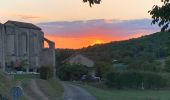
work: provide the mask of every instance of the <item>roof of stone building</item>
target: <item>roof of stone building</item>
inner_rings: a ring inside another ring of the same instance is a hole
[[[63,61],[63,63],[77,64],[86,65],[84,66],[90,67],[94,67],[94,62],[92,60],[81,54],[73,54],[72,56]]]
[[[37,26],[31,23],[20,22],[16,21],[9,21],[11,20],[8,21],[4,24],[8,24],[9,23],[21,28],[26,28],[33,29],[40,30],[42,29]]]

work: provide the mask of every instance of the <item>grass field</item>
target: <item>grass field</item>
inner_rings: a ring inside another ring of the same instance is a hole
[[[96,100],[170,100],[170,90],[111,90],[105,89],[107,90],[102,89],[87,85],[79,85],[88,91],[98,99]]]
[[[29,86],[30,80],[34,79],[34,81],[35,79],[38,86],[41,90],[43,92],[49,97],[49,100],[62,100],[64,89],[63,91],[63,87],[62,87],[57,79],[43,80],[39,79],[39,75],[27,74],[11,76],[11,77],[7,75],[1,71],[0,72],[0,94],[9,99],[9,100],[13,100],[12,99],[10,95],[10,90],[13,85],[14,87],[17,82],[21,82],[25,87],[22,87],[28,89],[29,91],[29,87],[26,86]],[[22,100],[27,100],[23,95],[21,99]],[[33,95],[35,95],[36,94],[32,94],[33,97],[37,97]]]
[[[63,96],[64,90],[62,85],[61,87],[61,85],[57,79],[53,80],[55,79],[51,79],[47,81],[38,79],[37,81],[36,79],[36,81],[38,85],[41,90],[42,91],[48,96],[49,100],[63,100]]]
[[[38,79],[39,78],[39,74],[17,74],[19,75],[15,74],[17,75],[13,75],[13,79],[16,81],[25,80],[34,79]]]

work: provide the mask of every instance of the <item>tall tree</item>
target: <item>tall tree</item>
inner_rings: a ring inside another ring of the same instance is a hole
[[[92,6],[92,5],[96,4],[100,4],[101,0],[84,0],[82,1],[86,3],[87,2],[88,2],[90,6],[91,8]]]
[[[170,0],[161,0],[162,4],[163,2],[162,6],[154,5],[152,9],[152,10],[149,11],[150,15],[152,15],[153,20],[152,23],[153,24],[158,24],[159,26],[160,28],[161,26],[161,31],[170,31],[170,26],[169,28],[170,20]]]

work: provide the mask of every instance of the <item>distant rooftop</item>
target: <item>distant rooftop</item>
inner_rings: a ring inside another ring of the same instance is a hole
[[[9,23],[10,24],[12,24],[18,27],[22,28],[26,28],[33,29],[40,30],[42,29],[37,26],[31,23],[20,22],[16,21],[10,21],[10,20],[6,22],[5,25]]]

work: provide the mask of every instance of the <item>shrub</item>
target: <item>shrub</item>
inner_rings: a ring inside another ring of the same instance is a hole
[[[106,75],[105,79],[105,83],[108,87],[119,88],[119,89],[121,88],[125,88],[142,89],[153,89],[162,88],[166,86],[167,86],[167,80],[165,79],[160,75],[156,73],[151,72],[147,72],[133,71],[127,71],[123,72],[111,72]]]
[[[106,74],[104,81],[105,80],[105,83],[108,87],[115,87],[116,86],[116,78],[118,77],[116,76],[116,72],[110,72]],[[117,75],[119,75],[117,74]]]
[[[165,66],[165,70],[166,72],[170,72],[170,58],[169,56],[166,60]]]
[[[99,77],[103,78],[103,76],[107,73],[109,72],[107,71],[113,70],[114,70],[114,69],[111,64],[110,64],[106,62],[96,62],[95,65],[96,76]]]
[[[61,80],[69,81],[67,80],[80,80],[83,75],[87,75],[88,74],[88,70],[87,67],[80,65],[74,64],[72,65],[66,64],[63,65],[58,68],[57,74],[58,76]]]
[[[44,66],[39,69],[40,73],[40,78],[45,80],[49,79],[53,77],[53,71],[51,67]]]

